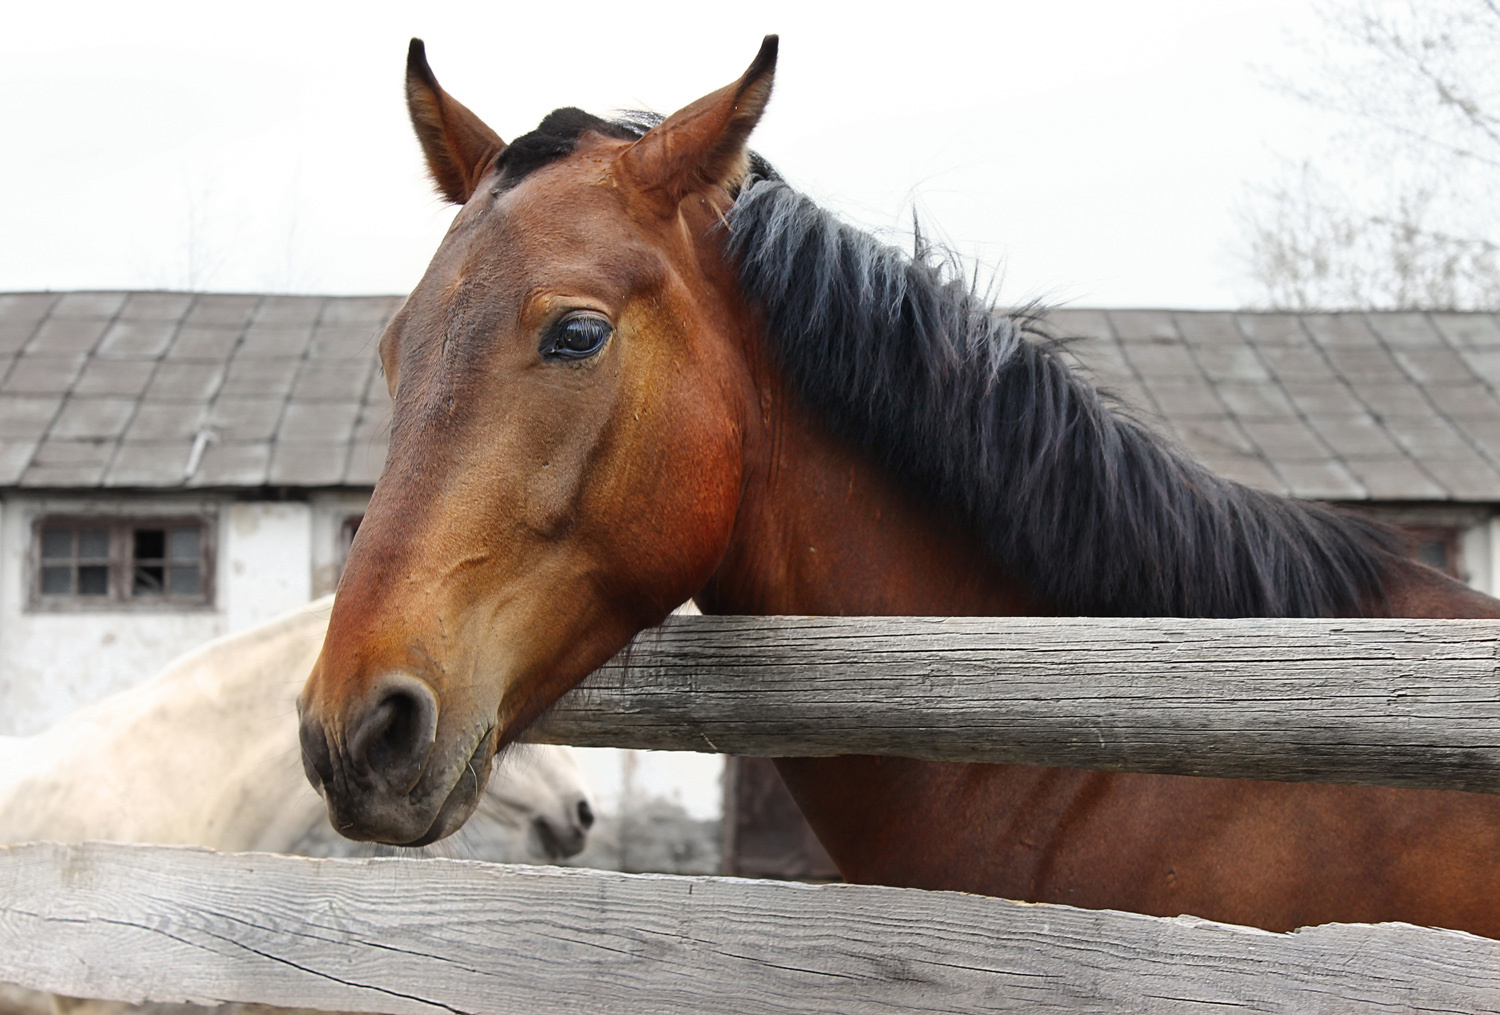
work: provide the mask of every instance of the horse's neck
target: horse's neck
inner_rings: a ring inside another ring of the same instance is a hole
[[[1386,587],[1387,602],[1371,606],[1371,613],[1402,618],[1463,618],[1500,619],[1500,600],[1484,594],[1441,573],[1413,562],[1401,561],[1393,565]]]
[[[743,495],[729,550],[710,583],[696,598],[705,613],[841,615],[1028,615],[1044,612],[1005,568],[993,561],[965,528],[902,490],[883,468],[827,431],[791,396],[775,388],[771,397],[762,399],[764,415],[746,427]]]
[[[779,383],[774,369],[760,366],[757,417],[745,420],[744,487],[730,547],[713,578],[696,598],[704,612],[770,615],[886,615],[995,616],[1040,615],[1055,612],[994,558],[966,526],[903,489],[877,462],[834,435]],[[1413,561],[1389,561],[1383,601],[1367,603],[1370,614],[1407,618],[1500,618],[1500,601]]]
[[[767,414],[763,435],[748,427],[744,494],[731,546],[714,578],[697,598],[706,612],[763,614],[1012,615],[1050,612],[981,549],[979,541],[907,494],[876,466],[784,403]],[[852,881],[966,890],[1028,899],[1063,850],[1093,832],[1120,844],[1122,870],[1151,871],[1151,829],[1109,823],[1141,800],[1166,809],[1165,827],[1178,800],[1205,799],[1232,814],[1243,784],[1224,783],[1216,790],[1179,790],[1156,776],[1088,772],[1031,766],[946,764],[891,757],[777,758],[777,769],[805,817],[844,875]],[[1416,564],[1395,563],[1386,606],[1390,614],[1409,617],[1500,617],[1500,603]],[[1108,890],[1110,871],[1099,871],[1093,904],[1120,906],[1126,895]],[[1106,817],[1075,834],[1071,822],[1108,799],[1115,802]],[[1272,800],[1280,810],[1297,789]]]

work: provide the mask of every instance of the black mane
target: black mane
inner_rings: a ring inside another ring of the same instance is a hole
[[[1219,617],[1351,615],[1382,599],[1383,576],[1397,545],[1389,530],[1353,515],[1256,491],[1210,473],[1138,423],[1111,411],[1098,391],[1073,373],[1025,315],[1001,315],[967,285],[925,257],[913,258],[844,223],[777,179],[747,182],[730,213],[730,245],[746,295],[763,310],[774,348],[792,384],[836,431],[885,464],[896,476],[977,532],[991,553],[1014,568],[1046,603],[1064,614]]]

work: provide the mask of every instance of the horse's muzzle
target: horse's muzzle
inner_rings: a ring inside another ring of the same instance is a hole
[[[329,734],[328,725],[312,708],[303,712],[300,733],[304,769],[311,783],[326,798],[333,827],[348,838],[402,845],[423,845],[455,831],[475,806],[484,783],[477,773],[488,770],[488,765],[476,766],[471,756],[454,765],[433,764],[440,708],[435,694],[423,680],[399,671],[377,679],[363,700],[349,705],[341,744]],[[487,735],[475,747],[475,756],[488,751]],[[465,773],[476,773],[472,779],[464,778]]]

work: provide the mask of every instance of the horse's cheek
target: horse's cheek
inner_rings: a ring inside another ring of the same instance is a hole
[[[703,584],[717,567],[727,548],[733,532],[741,491],[742,469],[741,451],[737,444],[725,439],[718,442],[719,447],[701,446],[691,472],[682,478],[679,518],[684,543],[694,551],[694,591]]]
[[[596,460],[584,488],[585,503],[577,515],[587,528],[577,534],[610,586],[612,599],[671,607],[688,598],[706,579],[727,547],[739,491],[738,451],[709,427],[668,405],[660,414],[624,415],[610,441],[610,453]]]

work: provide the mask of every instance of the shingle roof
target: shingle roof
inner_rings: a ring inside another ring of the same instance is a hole
[[[1096,381],[1140,409],[1143,421],[1172,435],[1191,453],[1219,473],[1257,487],[1302,498],[1340,500],[1500,502],[1500,319],[1489,313],[1253,313],[1067,309],[1050,313],[1051,330],[1060,336],[1079,336],[1071,352],[1089,367]]]
[[[389,401],[375,350],[380,332],[401,301],[399,297],[320,297],[190,294],[159,292],[0,293],[0,485],[34,488],[144,488],[372,486],[385,459]]]
[[[385,456],[388,400],[375,353],[378,335],[401,298],[82,292],[0,294],[0,485],[39,488],[159,488],[372,486]],[[1485,313],[1370,313],[1298,314],[1065,309],[1048,315],[1054,333],[1080,339],[1068,348],[1092,375],[1214,470],[1251,485],[1300,497],[1341,500],[1444,500],[1500,503],[1500,319]]]

